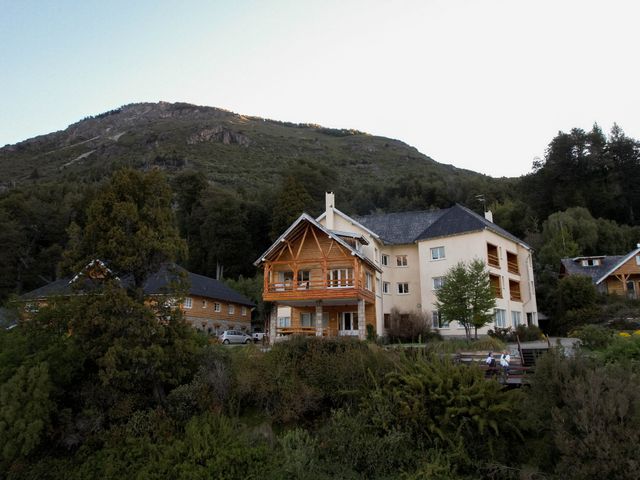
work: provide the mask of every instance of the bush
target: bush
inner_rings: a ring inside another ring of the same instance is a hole
[[[389,342],[404,342],[413,343],[426,341],[435,335],[438,336],[440,335],[432,331],[430,321],[425,312],[415,310],[408,313],[400,313],[399,309],[394,308],[391,312],[390,317],[390,326],[386,330]]]
[[[276,344],[269,352],[263,353],[256,349],[238,349],[234,352],[232,364],[234,381],[232,401],[236,403],[239,412],[255,409],[277,422],[286,423],[312,418],[319,415],[328,415],[331,409],[356,404],[376,379],[384,375],[392,366],[392,357],[375,345],[348,338],[327,339],[314,337],[292,337],[287,341]]]
[[[523,325],[518,325],[515,331],[510,327],[504,328],[496,328],[496,330],[489,330],[488,335],[494,338],[496,338],[504,342],[516,342],[518,339],[522,342],[543,340],[544,335],[539,327],[534,325],[529,326]]]
[[[640,442],[640,391],[637,387],[640,378],[623,365],[601,365],[594,359],[580,355],[570,358],[565,358],[551,351],[538,360],[531,388],[521,406],[521,414],[526,426],[524,432],[527,440],[521,451],[521,460],[559,478],[599,479],[604,478],[640,478],[640,464],[637,460],[637,446]]]
[[[569,336],[580,340],[582,347],[591,350],[595,350],[604,348],[610,344],[613,338],[611,330],[599,325],[586,325],[576,329],[569,333]]]
[[[602,359],[607,363],[612,363],[632,361],[640,362],[640,335],[634,333],[623,337],[619,335],[612,337],[610,342],[601,354]]]
[[[464,351],[504,351],[506,347],[504,343],[496,338],[487,337],[477,340],[455,339],[448,339],[440,341],[431,342],[426,345],[426,350],[429,352],[441,354],[452,353],[456,353]]]

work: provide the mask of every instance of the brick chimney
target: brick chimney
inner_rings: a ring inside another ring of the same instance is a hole
[[[333,192],[326,192],[325,197],[325,202],[326,224],[326,228],[332,231],[335,227],[334,220],[334,212],[335,198]]]

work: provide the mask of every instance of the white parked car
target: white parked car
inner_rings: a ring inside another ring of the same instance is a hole
[[[220,341],[224,344],[237,343],[241,343],[248,344],[252,342],[252,337],[244,332],[236,330],[228,330],[223,332],[221,336],[219,337]]]

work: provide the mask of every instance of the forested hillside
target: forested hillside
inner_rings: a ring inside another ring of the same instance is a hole
[[[589,133],[578,129],[551,138],[545,157],[535,164],[531,173],[523,177],[496,179],[438,163],[404,143],[351,130],[327,129],[319,126],[293,124],[244,116],[213,108],[181,104],[132,104],[76,123],[67,129],[0,148],[0,299],[36,288],[67,272],[61,256],[74,232],[86,225],[86,208],[101,183],[122,167],[165,170],[174,192],[174,207],[180,232],[189,247],[181,262],[194,272],[233,279],[243,276],[246,290],[258,291],[252,262],[302,210],[316,215],[323,207],[325,191],[335,191],[338,208],[350,214],[441,208],[459,202],[480,212],[485,205],[494,211],[494,220],[535,247],[540,310],[554,311],[556,276],[560,257],[581,254],[618,254],[628,252],[640,239],[640,146],[616,126],[607,137],[596,125]]]

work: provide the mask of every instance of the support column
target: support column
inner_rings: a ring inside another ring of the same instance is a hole
[[[317,300],[316,303],[315,319],[316,335],[320,337],[323,335],[323,309],[322,300]]]
[[[269,337],[269,344],[275,344],[276,335],[277,329],[276,331],[277,324],[278,304],[273,301],[270,314]]]
[[[365,307],[365,303],[364,299],[359,299],[358,302],[358,336],[360,340],[366,340],[366,324]]]

